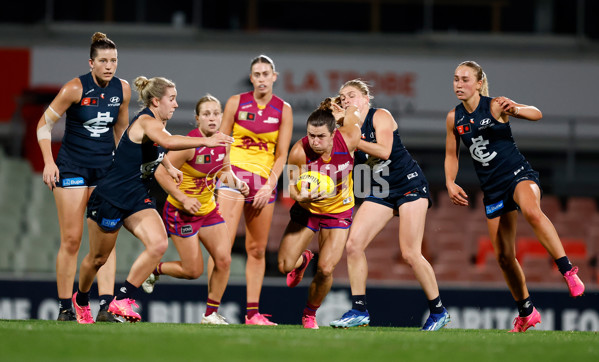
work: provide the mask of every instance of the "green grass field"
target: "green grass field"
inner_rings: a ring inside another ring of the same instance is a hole
[[[447,329],[436,332],[422,332],[414,328],[367,327],[344,330],[323,327],[319,330],[304,330],[298,325],[282,325],[274,327],[235,325],[217,326],[191,324],[159,324],[155,323],[78,325],[74,323],[34,320],[0,320],[0,361],[94,361],[126,360],[131,361],[261,361],[494,361],[577,361],[599,361],[599,334],[595,332],[529,331],[522,334],[511,334],[503,330],[469,330]]]

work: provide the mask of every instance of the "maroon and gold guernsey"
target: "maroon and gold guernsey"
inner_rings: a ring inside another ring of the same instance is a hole
[[[222,168],[224,159],[226,154],[226,147],[222,146],[212,148],[206,147],[196,147],[193,159],[184,163],[181,168],[183,175],[183,180],[179,189],[189,196],[197,199],[201,203],[201,207],[195,215],[200,216],[206,215],[216,208],[216,202],[214,197],[215,179],[215,174]],[[169,194],[167,200],[178,209],[183,209],[183,205]],[[204,137],[197,128],[187,134],[191,137]]]
[[[353,189],[353,181],[352,172],[354,163],[354,159],[349,150],[341,133],[336,131],[333,140],[333,146],[329,160],[325,160],[310,147],[308,137],[302,138],[302,145],[306,155],[306,163],[307,171],[317,171],[330,177],[336,186],[334,195],[325,199],[318,201],[298,204],[314,214],[335,214],[343,212],[352,208],[355,203]]]
[[[274,155],[283,113],[284,101],[280,98],[274,95],[268,104],[264,107],[259,107],[253,96],[253,92],[241,93],[238,108],[234,116],[233,135],[235,140],[231,147],[230,158],[232,164],[242,169],[258,175],[264,178],[268,178],[274,163]]]

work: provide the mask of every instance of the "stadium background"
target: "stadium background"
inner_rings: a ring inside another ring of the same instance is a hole
[[[555,323],[546,323],[549,329],[599,330],[598,293],[599,217],[597,211],[599,175],[599,117],[596,107],[596,86],[599,80],[599,25],[593,21],[599,14],[597,1],[534,0],[427,0],[279,1],[275,0],[183,1],[165,3],[156,1],[97,1],[91,5],[72,1],[47,0],[16,3],[0,15],[0,64],[5,71],[0,97],[0,135],[2,142],[0,162],[0,318],[54,318],[54,261],[60,238],[52,195],[40,182],[41,160],[32,128],[62,83],[86,71],[90,35],[101,30],[117,43],[119,54],[118,76],[131,82],[136,75],[165,76],[177,82],[180,108],[166,127],[173,133],[185,133],[190,129],[195,101],[208,91],[224,102],[231,95],[248,89],[249,60],[262,52],[272,57],[280,74],[274,91],[294,107],[294,140],[302,137],[306,116],[324,97],[335,93],[344,80],[359,77],[371,83],[375,105],[389,109],[397,120],[403,140],[428,177],[436,202],[429,213],[424,252],[433,264],[447,305],[454,306],[455,327],[501,328],[513,315],[511,298],[489,249],[475,175],[467,153],[463,153],[459,181],[474,199],[472,209],[457,209],[448,204],[443,181],[444,114],[458,103],[451,89],[452,72],[460,61],[472,58],[481,64],[489,77],[492,95],[505,95],[522,102],[538,106],[545,114],[541,123],[512,122],[516,143],[542,177],[544,209],[556,225],[572,258],[580,267],[589,292],[581,301],[568,300],[564,283],[524,222],[519,228],[519,254],[537,304],[554,314]],[[400,260],[395,222],[387,227],[366,252],[370,263],[369,300],[372,313],[392,317],[372,321],[381,325],[419,325],[424,314],[424,299],[407,267]],[[305,296],[305,284],[297,291],[280,290],[284,284],[274,265],[281,233],[288,220],[288,200],[280,199],[272,226],[263,304],[280,322],[295,323]],[[205,276],[194,282],[165,281],[150,298],[143,297],[145,321],[194,321],[194,314],[205,298]],[[243,303],[243,244],[236,243],[234,250],[234,271],[224,299],[231,300],[230,312],[222,313],[234,322]],[[349,305],[345,258],[337,269],[335,287],[318,319],[332,319]],[[141,243],[122,230],[117,247],[120,281],[139,252]],[[79,258],[86,253],[87,239],[85,235]],[[53,139],[59,144],[61,130],[57,126]],[[165,258],[176,258],[176,251],[170,249]],[[243,227],[238,228],[239,241],[243,240]],[[132,101],[131,116],[139,108]],[[41,290],[33,295],[33,285]]]

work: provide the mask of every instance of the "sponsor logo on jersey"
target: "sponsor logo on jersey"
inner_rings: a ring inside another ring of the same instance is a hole
[[[97,107],[98,105],[98,97],[86,97],[81,100],[81,106],[93,106]]]
[[[498,210],[502,209],[504,207],[503,200],[494,204],[488,205],[485,208],[487,216],[488,215],[493,213]]]
[[[120,98],[121,97],[115,96],[114,96],[110,98],[110,104],[109,102],[108,107],[112,107],[119,106],[121,105]]]
[[[461,125],[456,127],[457,130],[460,135],[462,135],[470,132],[471,130],[471,129],[470,125],[466,124],[465,125]]]
[[[255,115],[254,113],[242,111],[238,113],[238,119],[241,120],[254,121],[255,119]]]
[[[485,118],[479,122],[480,126],[478,128],[479,130],[483,130],[490,127],[493,127],[494,125],[491,119],[489,118]]]
[[[74,178],[70,178],[62,179],[62,187],[77,186],[81,186],[85,185],[85,183],[83,177],[76,177]]]
[[[418,176],[418,172],[414,172],[407,175],[408,180],[412,179]]]
[[[279,123],[279,119],[274,117],[269,117],[263,122],[265,123],[274,124]]]
[[[197,155],[196,160],[196,164],[207,164],[211,163],[211,155]]]
[[[193,229],[191,225],[183,225],[180,229],[180,234],[183,235],[188,235],[192,233],[193,231]]]
[[[101,226],[109,228],[113,228],[119,223],[120,219],[121,218],[114,219],[110,219],[102,218],[101,222]]]

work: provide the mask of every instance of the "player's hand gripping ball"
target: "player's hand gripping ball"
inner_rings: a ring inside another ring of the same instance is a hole
[[[297,187],[299,191],[303,187],[307,189],[307,190],[311,192],[317,189],[319,193],[320,192],[324,192],[327,194],[332,194],[335,189],[335,185],[332,179],[328,176],[316,171],[308,171],[301,174],[297,182]]]

